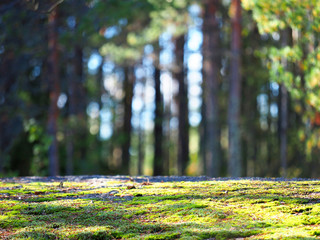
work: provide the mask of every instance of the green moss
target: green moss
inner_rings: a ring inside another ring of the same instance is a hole
[[[28,225],[29,223],[30,222],[26,219],[17,217],[4,217],[0,216],[0,229],[13,228],[22,228]]]
[[[319,236],[317,227],[320,223],[320,196],[314,193],[320,192],[320,182],[265,182],[244,180],[240,181],[157,183],[146,186],[136,184],[138,188],[129,190],[120,182],[105,183],[103,189],[86,183],[76,183],[68,182],[64,183],[64,188],[58,188],[58,183],[25,183],[22,187],[18,184],[8,184],[0,183],[0,195],[5,196],[0,202],[0,228],[4,229],[10,233],[13,239],[141,239],[206,239],[210,238],[221,239],[247,238],[270,239],[314,239]],[[113,200],[102,195],[113,190],[118,190],[117,198]],[[122,196],[133,196],[133,200],[128,200]],[[113,186],[118,184],[122,184],[119,188]]]
[[[44,202],[55,201],[56,199],[52,197],[40,197],[36,198],[30,198],[26,201],[33,202]]]
[[[46,229],[41,229],[37,228],[39,229],[29,230],[30,229],[24,230],[10,237],[12,239],[39,239],[52,240],[56,239],[56,235],[53,233],[47,232]]]
[[[313,235],[318,236],[320,236],[320,230],[317,230],[313,232]]]
[[[85,240],[102,240],[113,239],[113,236],[109,233],[107,231],[99,230],[101,231],[93,232],[83,232],[79,233],[69,236],[70,239]]]
[[[148,240],[162,240],[177,239],[179,238],[181,234],[179,233],[164,233],[160,234],[156,234],[147,236],[143,239]]]

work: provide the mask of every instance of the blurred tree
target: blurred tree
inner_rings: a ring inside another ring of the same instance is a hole
[[[220,36],[219,21],[217,14],[220,4],[220,0],[210,0],[205,2],[204,6],[203,27],[203,45],[202,49],[203,53],[203,92],[204,100],[203,105],[205,106],[203,112],[203,121],[205,125],[205,129],[204,133],[205,139],[203,144],[205,154],[204,157],[204,164],[207,176],[215,177],[219,177],[221,172],[221,162],[222,160],[220,154],[220,127],[219,123],[220,119],[219,100],[219,89],[221,62],[221,53]]]
[[[288,103],[289,99],[287,89],[283,84],[280,84],[280,158],[282,173],[281,172],[282,177],[286,177],[287,175],[287,141],[288,119]],[[284,29],[281,33],[281,43],[282,47],[288,46],[289,44],[289,29]],[[285,70],[288,70],[288,66],[287,61],[286,59],[282,59],[282,64]]]
[[[131,124],[132,110],[133,90],[135,78],[134,73],[134,68],[135,67],[131,66],[129,67],[125,67],[124,70],[124,95],[125,93],[124,100],[124,120],[122,132],[121,134],[123,139],[121,142],[122,148],[122,170],[123,174],[129,174],[130,160],[130,156],[131,134],[132,126]]]
[[[49,90],[49,98],[50,100],[48,114],[48,123],[47,127],[48,135],[52,138],[52,142],[49,148],[49,175],[54,176],[59,174],[59,156],[58,152],[57,131],[57,123],[59,115],[59,110],[57,105],[60,92],[59,62],[58,38],[58,34],[57,30],[58,26],[58,10],[56,6],[48,15],[48,53],[49,51],[48,60],[48,64],[47,75]]]
[[[229,138],[229,159],[228,172],[230,176],[237,177],[241,176],[242,172],[241,154],[240,139],[240,109],[241,77],[240,69],[241,67],[240,63],[241,53],[241,4],[240,0],[232,0],[230,6],[231,28],[231,49],[230,72],[230,82],[229,101],[228,116]]]
[[[160,52],[159,45],[155,43],[155,50],[156,54],[154,66],[154,72],[155,94],[155,106],[154,129],[154,150],[153,171],[153,175],[158,176],[163,175],[164,171],[164,166],[163,143],[163,121],[164,115],[163,100],[163,96],[161,90],[161,73],[159,60],[160,58]]]
[[[178,100],[178,117],[179,121],[178,138],[178,156],[177,160],[178,172],[179,175],[185,175],[187,167],[189,163],[189,122],[188,99],[188,85],[186,77],[184,63],[185,35],[180,35],[182,36],[177,37],[175,41],[175,50],[176,62],[175,77],[177,80],[179,85]]]

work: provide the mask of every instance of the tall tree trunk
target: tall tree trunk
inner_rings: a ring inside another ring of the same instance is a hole
[[[205,141],[205,160],[206,174],[212,177],[217,177],[220,175],[221,161],[220,150],[221,152],[220,139],[219,112],[219,103],[218,99],[219,87],[219,76],[221,60],[220,45],[220,33],[218,20],[216,16],[220,1],[218,0],[206,1],[205,7],[203,29],[204,38],[203,43],[203,72],[205,81],[203,90],[204,96],[205,117],[206,129],[204,134],[206,134]]]
[[[175,78],[177,79],[179,85],[178,100],[178,118],[179,122],[178,135],[178,175],[185,175],[187,166],[189,162],[189,120],[188,113],[189,115],[188,106],[188,88],[187,79],[185,78],[184,63],[184,54],[185,36],[181,34],[176,40],[175,45],[176,63],[177,69],[175,74]]]
[[[80,118],[84,114],[85,104],[83,100],[85,93],[84,94],[83,81],[83,56],[82,49],[81,47],[77,45],[74,49],[73,66],[73,75],[69,85],[69,114],[72,115],[78,115]]]
[[[15,56],[14,52],[9,50],[4,52],[0,60],[0,104],[0,174],[4,174],[4,172],[6,153],[7,155],[10,148],[10,146],[14,140],[13,136],[11,134],[12,132],[11,127],[14,117],[10,116],[10,112],[4,106],[12,103],[10,97],[15,95],[14,89],[17,82],[17,78],[14,63]]]
[[[69,95],[69,125],[67,131],[66,129],[67,135],[67,154],[66,175],[73,175],[74,165],[74,158],[75,146],[74,141],[77,136],[75,125],[82,127],[85,116],[85,96],[83,82],[83,55],[82,48],[77,44],[74,49],[73,66],[73,73],[70,78],[69,89],[68,87]]]
[[[154,134],[154,155],[153,174],[154,176],[163,175],[164,168],[163,159],[163,119],[164,115],[163,104],[163,97],[161,91],[161,84],[160,80],[161,72],[159,66],[156,62],[154,71],[155,89],[155,101],[156,109],[155,107]]]
[[[287,138],[288,118],[288,93],[286,88],[282,83],[280,86],[281,95],[280,93],[280,105],[281,103],[280,112],[280,153],[281,171],[281,175],[282,177],[286,177],[287,173]]]
[[[48,46],[49,50],[48,67],[48,75],[49,97],[50,101],[49,106],[48,119],[47,130],[49,135],[52,139],[52,142],[49,148],[49,175],[54,176],[59,174],[58,144],[56,136],[57,132],[57,122],[59,114],[59,110],[57,104],[60,92],[59,75],[58,43],[57,22],[58,21],[57,8],[54,8],[49,15],[48,24]]]
[[[206,15],[207,5],[204,5],[203,18],[202,32],[203,36],[202,51],[203,58],[202,77],[202,96],[201,115],[202,117],[201,122],[199,128],[200,140],[199,145],[199,153],[201,160],[201,164],[202,174],[207,174],[206,154],[207,146],[207,129],[206,102],[206,86],[207,78],[204,65],[206,60],[205,51],[208,49],[209,37],[208,31],[204,29],[206,29],[206,19],[205,21]]]
[[[144,128],[140,125],[142,125],[142,120],[141,122],[142,117],[143,109],[139,114],[139,121],[138,138],[139,141],[138,146],[138,175],[143,175],[144,169],[143,171],[144,161],[145,154],[144,149]]]
[[[132,124],[131,126],[132,110],[133,89],[134,83],[134,67],[125,67],[124,69],[125,73],[124,90],[125,90],[124,105],[124,120],[122,134],[122,173],[125,174],[129,174],[130,154],[131,136]]]
[[[288,92],[286,88],[283,84],[280,84],[280,152],[281,172],[281,176],[286,178],[287,174],[287,140],[288,118]],[[284,29],[281,33],[281,43],[282,47],[286,47],[289,43],[289,29]],[[288,64],[286,60],[282,58],[282,63],[285,69],[287,70],[288,68]]]
[[[206,140],[207,134],[206,114],[206,106],[204,98],[205,94],[204,93],[206,88],[205,85],[206,79],[204,75],[204,71],[202,71],[202,80],[203,78],[202,85],[202,96],[201,115],[202,117],[201,122],[199,128],[200,141],[199,142],[199,152],[201,168],[201,174],[207,174],[206,157],[206,146],[207,138]]]
[[[163,156],[164,160],[164,175],[169,175],[170,173],[170,172],[172,161],[170,161],[171,149],[171,130],[170,126],[171,114],[171,110],[172,100],[170,99],[168,104],[164,107],[164,113],[165,119],[164,123],[166,131],[165,131],[164,135],[165,135],[164,150]]]
[[[143,100],[143,106],[140,111],[139,114],[139,118],[138,137],[138,159],[137,174],[139,175],[143,175],[144,171],[144,167],[145,149],[145,137],[143,124],[144,124],[143,118],[143,114],[145,110],[145,103],[144,98],[145,100],[145,95],[143,92],[140,96]],[[141,79],[140,82],[143,86],[145,92],[146,86],[146,81],[145,79]]]
[[[266,172],[266,176],[272,176],[272,162],[273,152],[273,148],[272,143],[273,145],[273,138],[272,140],[273,135],[272,128],[272,119],[271,112],[272,96],[271,87],[269,82],[268,81],[267,86],[268,104],[268,109],[267,118],[268,130],[266,139],[267,143],[267,150],[268,148],[267,157],[267,161],[266,167],[267,165]]]
[[[229,98],[228,118],[229,138],[229,153],[228,174],[233,177],[237,177],[241,176],[242,172],[241,156],[240,137],[240,102],[241,84],[240,61],[240,54],[241,46],[240,48],[241,34],[241,4],[240,0],[232,0],[230,8],[231,20],[232,27],[231,46],[231,64]]]

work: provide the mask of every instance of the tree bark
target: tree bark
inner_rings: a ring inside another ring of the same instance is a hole
[[[122,134],[122,173],[125,174],[129,174],[130,154],[131,136],[132,124],[131,126],[132,110],[133,89],[134,83],[134,67],[125,67],[124,72],[125,70],[125,75],[124,88],[125,92],[124,103],[124,120]]]
[[[85,100],[85,93],[83,83],[83,55],[82,48],[77,44],[74,49],[73,66],[73,72],[70,78],[69,87],[68,89],[69,93],[69,125],[67,131],[66,129],[67,135],[67,152],[66,175],[73,175],[74,165],[74,159],[75,145],[74,141],[77,136],[77,132],[75,126],[75,124],[79,126],[83,127],[83,123],[85,116],[85,107],[86,109]]]
[[[57,132],[57,122],[59,114],[59,110],[57,104],[60,92],[59,73],[58,45],[58,40],[57,25],[58,19],[57,8],[54,8],[49,15],[48,22],[48,46],[49,50],[48,67],[47,75],[48,73],[49,98],[50,102],[49,105],[48,120],[47,129],[48,135],[52,137],[52,142],[49,148],[49,176],[55,176],[59,174],[58,144],[56,136]]]
[[[287,140],[288,118],[288,92],[286,88],[283,84],[280,84],[280,152],[281,172],[281,176],[286,178],[287,174]],[[289,31],[288,29],[284,29],[281,33],[281,44],[283,48],[289,44]],[[288,68],[288,64],[286,60],[282,58],[282,63],[286,71]]]
[[[154,71],[155,89],[155,101],[156,109],[155,107],[154,134],[154,155],[153,174],[154,176],[163,175],[164,168],[163,159],[163,119],[164,115],[163,104],[163,97],[161,91],[161,84],[160,80],[161,72],[159,68],[159,66],[156,62]]]
[[[184,63],[184,53],[185,37],[186,36],[182,35],[177,38],[175,43],[176,65],[177,69],[176,70],[175,77],[177,80],[179,85],[178,100],[178,119],[179,123],[178,134],[178,175],[185,175],[186,173],[187,166],[189,162],[189,126],[188,95],[188,88],[187,79],[185,78]]]
[[[241,176],[242,172],[241,156],[240,137],[240,109],[241,77],[240,69],[241,33],[241,4],[240,0],[232,0],[230,8],[231,18],[232,31],[231,42],[231,64],[229,98],[228,118],[229,138],[229,153],[228,174],[233,177],[237,177]]]
[[[205,2],[205,7],[203,29],[204,38],[203,43],[203,72],[205,81],[203,90],[204,100],[204,108],[206,128],[204,134],[206,135],[205,140],[205,166],[207,175],[213,177],[217,177],[220,175],[221,161],[220,150],[221,152],[220,139],[219,112],[219,101],[218,97],[219,89],[219,85],[221,57],[220,36],[219,23],[216,15],[220,2],[219,0],[214,0]]]
[[[143,170],[144,164],[144,159],[145,155],[144,148],[144,130],[142,126],[141,127],[141,122],[140,122],[142,118],[142,110],[141,113],[139,115],[139,121],[138,138],[138,142],[139,140],[138,147],[138,175],[143,175],[144,169]]]
[[[281,93],[280,96],[281,111],[280,114],[281,114],[280,119],[280,152],[281,172],[281,176],[286,178],[287,174],[287,138],[288,118],[288,93],[286,87],[282,84],[281,83],[280,88]]]

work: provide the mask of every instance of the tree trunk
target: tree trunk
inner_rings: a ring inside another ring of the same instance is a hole
[[[288,93],[286,87],[282,84],[281,83],[280,88],[281,93],[280,96],[281,111],[280,114],[280,152],[281,172],[281,176],[284,177],[288,176],[287,175],[287,137],[288,117]]]
[[[163,104],[163,97],[161,91],[161,84],[160,80],[161,72],[159,68],[158,64],[155,64],[154,76],[155,84],[155,101],[156,109],[155,107],[154,134],[154,155],[153,174],[154,176],[163,175],[164,164],[163,163],[163,119],[164,115]]]
[[[188,112],[189,114],[188,107],[188,88],[187,79],[185,78],[184,63],[184,53],[185,37],[186,36],[182,35],[177,38],[175,43],[176,65],[177,69],[176,70],[175,77],[177,80],[179,85],[178,100],[178,119],[179,123],[178,134],[178,175],[185,175],[187,166],[189,162],[189,121]]]
[[[140,176],[144,174],[144,168],[145,150],[145,137],[143,124],[144,124],[143,118],[143,114],[145,110],[145,103],[144,98],[145,100],[145,94],[141,94],[140,96],[143,100],[143,106],[140,111],[139,114],[139,118],[138,137],[138,159],[137,174]],[[143,84],[144,92],[146,88],[146,80],[144,79],[142,80],[141,78],[140,83]]]
[[[59,73],[58,45],[57,20],[58,22],[57,8],[54,8],[49,15],[48,24],[48,48],[49,52],[48,65],[48,75],[49,97],[50,101],[49,105],[48,118],[47,130],[48,134],[52,138],[52,142],[49,148],[49,176],[55,176],[59,174],[58,144],[56,136],[57,132],[57,122],[59,114],[59,110],[57,104],[60,92]]]
[[[169,102],[164,108],[164,116],[165,120],[164,122],[165,128],[166,130],[164,134],[164,138],[166,139],[164,143],[164,151],[163,155],[164,161],[164,175],[170,175],[171,165],[173,161],[170,161],[171,157],[170,157],[172,152],[171,149],[171,136],[172,132],[170,127],[171,113],[171,108],[172,102],[171,98]]]
[[[17,94],[13,90],[17,84],[17,80],[16,71],[14,71],[14,63],[15,55],[13,51],[5,51],[2,55],[0,62],[0,83],[1,81],[0,88],[0,122],[0,174],[4,174],[5,160],[11,145],[14,140],[13,136],[11,135],[12,131],[10,128],[11,123],[14,118],[10,116],[10,112],[4,106],[11,104],[11,97]]]
[[[228,118],[229,138],[229,155],[228,174],[233,177],[237,177],[241,176],[242,172],[241,158],[240,135],[240,102],[241,84],[240,61],[240,56],[241,26],[241,4],[240,0],[232,0],[230,8],[232,29],[231,44],[231,64],[229,98]]]
[[[141,121],[142,117],[142,112],[143,112],[142,110],[139,114],[139,121],[138,138],[139,141],[138,146],[138,175],[143,175],[144,169],[143,171],[144,161],[145,154],[144,149],[144,128],[140,125],[142,125]]]
[[[131,126],[132,110],[133,89],[134,83],[134,67],[125,67],[124,72],[125,70],[125,75],[124,88],[125,92],[124,105],[124,120],[122,134],[122,173],[125,174],[129,174],[130,154],[131,136],[132,124]]]
[[[205,116],[206,129],[204,134],[206,135],[205,140],[205,166],[207,175],[213,177],[217,177],[220,175],[221,161],[220,150],[221,152],[220,139],[219,112],[219,103],[218,99],[219,87],[219,76],[221,60],[220,45],[220,36],[219,23],[216,15],[219,5],[219,0],[212,1],[207,1],[205,5],[203,32],[204,36],[203,45],[203,72],[205,81],[203,90],[204,98]]]
[[[287,174],[287,140],[288,118],[288,92],[286,88],[283,84],[280,84],[280,152],[281,172],[281,176],[286,178]],[[286,47],[289,43],[289,29],[284,29],[281,33],[281,43],[282,47]],[[282,59],[282,63],[286,71],[288,68],[288,63],[286,59]]]
[[[77,133],[76,129],[77,129],[75,125],[83,127],[83,123],[85,116],[85,95],[83,83],[83,63],[82,65],[83,57],[82,49],[80,46],[76,45],[74,49],[73,66],[73,72],[70,78],[69,87],[68,89],[69,93],[69,125],[67,131],[66,129],[67,135],[67,152],[66,175],[73,175],[74,165],[74,159],[75,145],[74,141],[77,137]],[[85,137],[81,140],[84,141]]]
[[[201,174],[205,175],[207,174],[206,157],[206,146],[207,138],[206,140],[207,135],[207,131],[206,116],[205,111],[206,113],[206,107],[204,97],[205,85],[206,79],[204,75],[204,73],[202,73],[203,77],[201,78],[203,79],[202,86],[202,98],[201,115],[202,117],[201,122],[199,128],[200,141],[199,142],[199,155],[201,160],[200,161]]]

